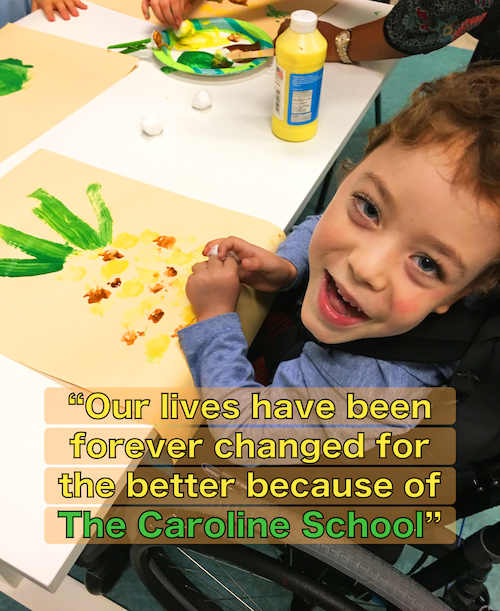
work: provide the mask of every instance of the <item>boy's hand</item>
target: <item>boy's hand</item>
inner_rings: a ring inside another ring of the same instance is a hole
[[[80,14],[77,9],[87,9],[87,5],[80,0],[32,0],[32,11],[39,9],[43,10],[49,21],[55,21],[55,16],[54,12],[56,9],[64,20],[69,20],[71,16],[76,17]]]
[[[238,276],[238,266],[234,258],[229,258],[222,262],[215,256],[210,256],[208,260],[194,265],[186,286],[186,294],[195,312],[198,322],[219,315],[235,311],[241,288]]]
[[[294,281],[297,275],[297,270],[293,264],[287,260],[262,248],[249,243],[242,239],[231,236],[227,238],[214,240],[208,243],[202,252],[206,257],[209,251],[218,244],[218,258],[222,259],[227,256],[228,251],[232,250],[239,258],[238,272],[240,281],[257,290],[265,292],[274,292],[287,287]]]
[[[149,8],[151,8],[157,19],[164,24],[173,28],[174,29],[179,29],[183,19],[183,14],[188,7],[189,3],[189,0],[142,0],[142,10],[145,18],[148,19],[150,18]]]

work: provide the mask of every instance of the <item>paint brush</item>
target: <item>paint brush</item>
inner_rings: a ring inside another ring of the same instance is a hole
[[[248,59],[262,58],[274,56],[275,53],[274,48],[267,48],[263,49],[248,51],[236,50],[225,53],[226,58],[232,60],[239,61],[237,60]]]

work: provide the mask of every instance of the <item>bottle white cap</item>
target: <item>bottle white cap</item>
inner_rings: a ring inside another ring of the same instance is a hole
[[[316,29],[318,20],[317,16],[314,12],[307,10],[297,10],[291,13],[291,22],[290,27],[292,31],[299,33],[313,33]]]

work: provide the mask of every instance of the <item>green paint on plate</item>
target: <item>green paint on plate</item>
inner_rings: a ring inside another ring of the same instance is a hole
[[[169,74],[173,72],[176,72],[176,69],[169,66],[165,66],[161,68],[161,71],[165,73],[165,74]]]
[[[214,59],[214,55],[206,52],[198,51],[189,51],[181,54],[176,62],[193,68],[204,69],[212,69],[212,60]]]
[[[22,61],[17,59],[10,58],[8,59],[0,60],[0,96],[8,95],[20,91],[29,79],[28,70],[34,66],[30,65],[24,65]]]

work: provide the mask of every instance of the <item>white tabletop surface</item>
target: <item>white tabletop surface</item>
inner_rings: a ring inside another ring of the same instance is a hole
[[[271,118],[274,89],[274,58],[256,70],[230,77],[207,77],[183,74],[166,75],[160,71],[158,61],[146,50],[137,69],[48,132],[0,165],[0,176],[38,148],[45,148],[67,156],[171,191],[226,208],[248,213],[275,223],[281,229],[289,229],[316,189],[377,94],[394,61],[369,62],[359,66],[327,64],[324,71],[317,136],[303,143],[289,143],[276,138],[271,132]],[[21,20],[20,25],[104,48],[111,44],[148,38],[156,27],[151,24],[89,3],[89,8],[74,19],[49,23],[40,10]],[[365,0],[339,0],[338,4],[323,18],[345,27],[380,17],[391,6]],[[141,134],[140,119],[150,112],[159,115],[164,122],[164,134],[156,139]],[[201,88],[208,90],[213,100],[213,109],[201,113],[192,109],[191,98]]]
[[[326,64],[324,73],[318,135],[306,143],[288,143],[280,140],[271,133],[271,115],[274,81],[274,59],[263,67],[235,77],[204,77],[161,73],[156,59],[144,51],[138,68],[112,87],[0,165],[0,177],[39,148],[44,148],[86,163],[200,200],[268,220],[287,230],[294,222],[378,93],[385,78],[394,65],[393,61],[372,62],[357,66]],[[45,544],[43,537],[43,473],[45,466],[43,459],[43,390],[54,383],[43,376],[0,356],[0,408],[2,415],[0,434],[0,482],[2,489],[0,508],[0,574],[11,578],[14,573],[27,577],[51,592],[56,589],[80,552],[78,546]],[[88,3],[89,9],[67,22],[58,17],[50,24],[40,10],[21,20],[19,25],[100,47],[149,37],[154,27],[146,22]],[[347,27],[375,19],[391,9],[388,5],[366,0],[339,0],[337,5],[322,18],[342,27]],[[164,123],[164,136],[149,139],[140,132],[140,119],[148,113],[160,114]],[[209,90],[213,100],[213,109],[200,114],[191,107],[192,96],[201,88]],[[232,171],[217,172],[219,166]]]

